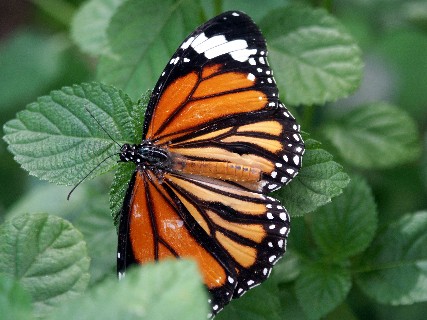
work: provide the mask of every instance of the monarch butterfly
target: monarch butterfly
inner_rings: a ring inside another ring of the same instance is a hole
[[[120,214],[117,261],[118,277],[124,276],[127,267],[133,264],[181,257],[195,259],[211,296],[211,318],[233,299],[237,298],[269,277],[272,267],[284,253],[290,223],[288,213],[279,201],[266,194],[290,182],[299,171],[304,150],[300,129],[294,118],[280,101],[272,72],[268,65],[265,40],[254,22],[244,13],[235,11],[224,13],[203,24],[187,37],[177,50],[163,71],[151,95],[144,120],[142,142],[134,145],[126,144],[121,147],[120,162],[135,162],[136,168],[130,182]]]

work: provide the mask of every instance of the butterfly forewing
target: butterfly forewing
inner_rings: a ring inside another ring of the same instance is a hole
[[[119,274],[123,273],[128,265],[169,258],[186,257],[196,260],[206,285],[212,295],[211,306],[214,315],[232,299],[238,297],[267,278],[273,266],[284,253],[289,229],[289,215],[280,202],[266,195],[290,181],[300,170],[304,145],[299,133],[300,128],[293,117],[280,101],[272,72],[268,65],[266,44],[258,28],[248,16],[240,12],[227,12],[207,22],[187,37],[166,66],[155,87],[147,109],[143,130],[143,140],[141,146],[150,145],[150,149],[157,148],[158,154],[169,159],[161,166],[137,162],[137,168],[129,187],[122,209],[119,232],[118,267]]]

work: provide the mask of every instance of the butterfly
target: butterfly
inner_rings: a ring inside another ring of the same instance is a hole
[[[184,40],[166,66],[152,92],[144,119],[142,140],[140,144],[126,144],[121,147],[120,161],[136,164],[120,213],[117,264],[119,278],[123,277],[127,268],[131,265],[173,258],[190,258],[196,261],[204,282],[210,293],[211,318],[227,304],[262,282],[268,277],[273,266],[285,252],[290,220],[288,213],[281,203],[267,194],[290,182],[300,171],[304,146],[296,120],[280,101],[272,70],[268,66],[266,43],[256,24],[243,12],[233,11],[223,13],[200,26]]]

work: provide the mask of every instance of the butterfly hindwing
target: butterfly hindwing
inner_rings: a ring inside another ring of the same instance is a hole
[[[237,272],[236,277],[232,277],[233,283],[237,283],[234,294],[234,298],[240,296],[249,289],[257,285],[267,278],[273,265],[280,259],[285,250],[287,237],[289,230],[289,216],[285,208],[276,199],[258,193],[243,189],[227,182],[220,182],[205,177],[185,176],[166,174],[165,181],[176,194],[187,199],[183,201],[193,216],[203,228],[206,234],[218,244],[228,255],[229,259],[223,263],[233,265]]]
[[[166,183],[160,184],[155,175],[149,171],[136,170],[132,179],[128,193],[122,210],[119,234],[118,259],[118,273],[121,278],[126,271],[127,267],[136,263],[141,264],[171,258],[191,258],[198,263],[204,282],[210,291],[214,294],[212,304],[218,310],[228,303],[232,297],[237,283],[234,265],[226,254],[216,242],[203,231],[196,214],[202,205],[198,202],[193,202],[191,207],[187,196],[172,192]]]

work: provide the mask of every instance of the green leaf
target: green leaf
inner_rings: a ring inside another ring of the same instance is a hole
[[[89,260],[82,234],[78,231],[68,222],[58,217],[45,214],[36,214],[30,215],[26,214],[7,221],[0,227],[0,272],[17,279],[25,290],[31,296],[36,316],[42,316],[50,312],[53,306],[57,306],[69,299],[78,295],[85,290],[89,280],[88,270],[89,266]]]
[[[80,216],[72,223],[83,233],[87,246],[87,250],[91,259],[90,270],[90,281],[89,286],[92,286],[107,277],[116,277],[116,271],[117,239],[117,234],[112,222],[111,216],[107,207],[107,193],[101,196],[92,192],[85,200],[86,207],[82,209]]]
[[[71,28],[71,35],[75,43],[85,52],[97,56],[101,54],[109,52],[107,34],[107,28],[113,15],[118,7],[126,0],[90,0],[83,4],[73,18]]]
[[[31,32],[22,30],[13,34],[7,42],[3,43],[0,49],[0,105],[2,112],[21,103],[26,103],[31,99],[49,88],[57,78],[61,68],[61,59],[60,55],[64,48],[64,40],[57,37],[50,37],[31,31]]]
[[[296,281],[296,293],[298,300],[308,319],[318,319],[324,316],[340,304],[346,297],[351,287],[351,277],[348,271],[338,266],[332,266],[320,264],[315,264],[303,270],[300,276]]]
[[[130,181],[133,173],[135,170],[135,164],[131,163],[122,163],[116,171],[112,185],[110,191],[110,210],[114,220],[114,224],[118,227],[120,216],[120,212],[128,187]]]
[[[406,215],[396,222],[391,224],[387,229],[380,233],[362,259],[366,265],[367,271],[359,274],[357,282],[363,292],[380,303],[395,305],[405,305],[427,300],[427,211],[422,211],[412,214]]]
[[[4,139],[9,145],[9,150],[15,155],[15,159],[25,169],[38,178],[61,184],[74,184],[79,181],[98,165],[97,174],[105,172],[114,167],[116,159],[103,162],[106,158],[116,154],[119,148],[103,130],[101,126],[120,143],[135,141],[133,134],[133,121],[131,117],[132,103],[126,95],[113,87],[95,83],[69,86],[53,92],[48,96],[41,97],[35,103],[29,104],[25,110],[18,113],[17,118],[6,123],[4,127],[5,134]]]
[[[272,11],[260,22],[260,27],[266,37],[269,51],[269,57],[276,77],[277,83],[285,102],[294,105],[307,104],[305,105],[320,104],[347,96],[358,87],[361,79],[362,66],[361,51],[351,36],[335,18],[322,9],[315,9],[296,6],[290,6],[285,8]]]
[[[377,215],[375,202],[371,190],[365,181],[359,177],[353,177],[351,181],[343,193],[332,202],[320,208],[313,217],[311,222],[311,226],[313,237],[317,245],[325,255],[337,259],[341,259],[352,256],[365,250],[374,237],[377,226]]]
[[[3,320],[30,319],[31,319],[31,301],[29,296],[24,290],[20,284],[12,278],[6,276],[0,273],[0,308],[2,315]]]
[[[281,302],[281,319],[305,320],[307,319],[297,299],[293,283],[291,284],[281,285],[279,288],[279,298]]]
[[[108,207],[108,189],[111,179],[111,175],[87,182],[81,184],[72,195],[69,201],[65,201],[71,187],[65,186],[59,186],[44,182],[40,182],[35,186],[29,189],[25,195],[21,197],[7,213],[7,218],[16,217],[24,213],[39,212],[43,212],[61,217],[71,222],[84,236],[91,261],[89,270],[90,274],[90,278],[89,287],[107,277],[115,275],[116,259],[117,234],[112,222]]]
[[[282,201],[291,215],[296,216],[311,212],[317,208],[331,201],[332,198],[342,193],[342,189],[346,187],[350,179],[347,174],[343,171],[342,166],[332,160],[333,156],[322,148],[320,143],[303,135],[306,149],[302,162],[302,168],[296,178],[290,184],[276,192],[275,196]]]
[[[278,295],[279,294],[277,283],[270,278],[261,285],[254,289],[249,291],[242,297],[236,300],[232,300],[230,304],[214,318],[220,320],[232,320],[236,319],[255,320],[278,320],[282,319],[280,312],[280,301]]]
[[[98,67],[97,77],[100,81],[109,83],[121,88],[136,100],[142,92],[153,87],[166,64],[179,45],[192,30],[200,24],[200,6],[198,2],[193,0],[182,0],[178,1],[168,0],[163,1],[151,0],[144,1],[130,0],[119,7],[113,17],[107,31],[108,38],[111,54],[106,54],[101,57]]]
[[[376,44],[376,53],[380,54],[382,60],[389,64],[387,67],[395,73],[398,79],[398,83],[393,89],[393,98],[401,108],[408,112],[416,119],[423,123],[422,119],[425,119],[426,113],[425,101],[427,101],[427,77],[425,77],[427,70],[427,55],[421,53],[427,52],[427,33],[408,25],[406,28],[400,28],[387,33],[382,36]],[[422,13],[419,7],[417,13]],[[404,9],[398,12],[402,13]],[[411,2],[403,2],[407,4]]]
[[[294,280],[299,276],[301,269],[302,262],[299,255],[297,251],[292,249],[288,247],[285,255],[273,268],[271,277],[275,279],[279,283],[290,282]]]
[[[394,106],[384,103],[375,103],[361,106],[349,112],[339,119],[333,124],[328,125],[324,129],[324,134],[333,144],[338,150],[341,156],[350,164],[364,168],[385,168],[415,160],[420,155],[420,143],[418,137],[418,131],[415,123],[411,117],[405,112]]]
[[[126,272],[126,277],[120,282],[113,278],[104,282],[84,296],[63,306],[52,315],[51,319],[76,319],[83,320],[102,319],[106,320],[127,319],[151,320],[164,319],[177,319],[196,320],[205,319],[208,312],[207,293],[202,283],[195,262],[170,260],[156,264],[148,264]]]

